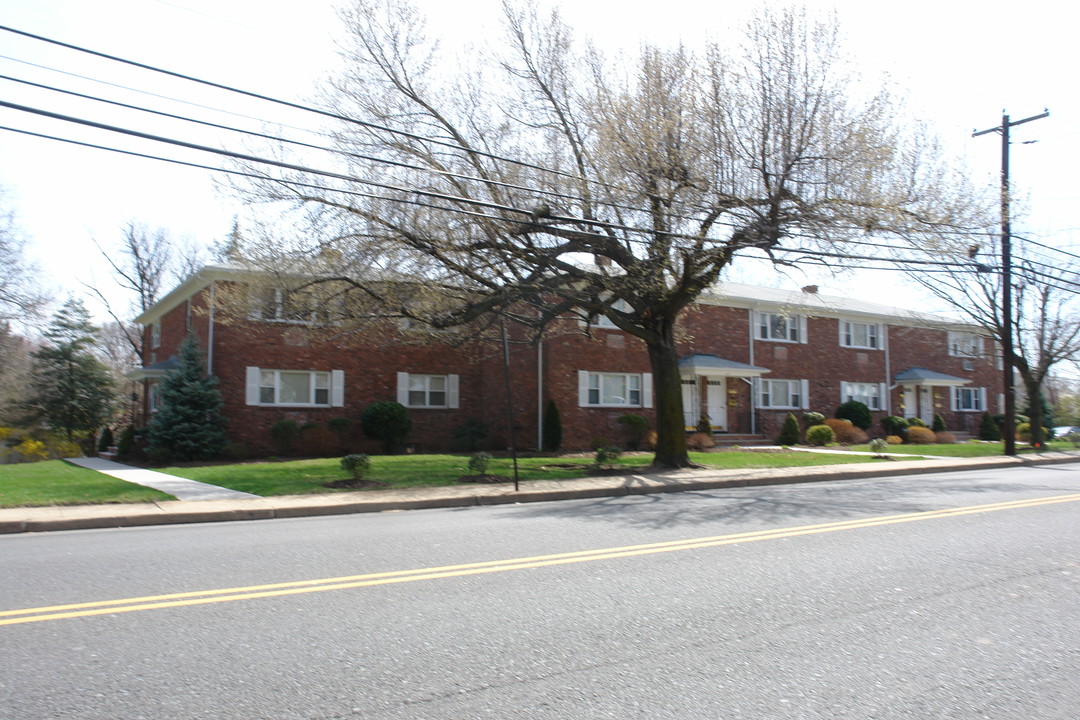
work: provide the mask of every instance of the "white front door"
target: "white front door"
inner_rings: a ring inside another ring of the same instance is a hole
[[[713,428],[726,431],[727,425],[726,379],[708,381],[706,401],[708,414]]]
[[[697,378],[683,378],[681,382],[682,390],[682,399],[685,425],[688,429],[696,426],[700,415],[700,393]]]

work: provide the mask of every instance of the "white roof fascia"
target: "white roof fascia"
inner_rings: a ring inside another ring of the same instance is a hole
[[[224,265],[206,265],[188,277],[184,281],[136,318],[134,322],[146,325],[156,322],[163,316],[176,307],[210,285],[214,280],[232,280],[257,274],[257,271]]]

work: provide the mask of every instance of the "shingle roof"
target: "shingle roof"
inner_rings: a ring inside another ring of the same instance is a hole
[[[770,372],[769,369],[730,360],[711,354],[696,354],[679,359],[680,370],[692,371],[702,374],[720,374],[738,377],[751,377]]]
[[[970,384],[970,380],[927,369],[920,367],[912,367],[895,375],[894,382],[898,384],[906,383],[911,384],[951,384],[955,385],[964,384]]]

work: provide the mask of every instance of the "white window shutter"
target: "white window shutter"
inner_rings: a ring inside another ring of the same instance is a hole
[[[459,375],[455,374],[451,374],[447,376],[448,397],[447,399],[449,408],[454,409],[459,409]]]
[[[951,410],[955,412],[958,410],[959,404],[959,387],[950,387],[951,406]]]
[[[641,390],[642,394],[642,407],[647,408],[653,408],[653,402],[652,373],[642,373],[642,386]]]
[[[802,409],[810,409],[809,394],[809,381],[805,379],[800,381],[800,389]]]
[[[840,404],[846,402],[847,397],[848,382],[841,381],[839,385],[840,387]]]
[[[330,395],[331,406],[336,407],[340,407],[344,406],[344,370],[332,370],[330,380],[331,384]]]
[[[588,406],[588,387],[589,375],[588,371],[578,370],[579,406],[583,407]]]
[[[761,387],[762,381],[760,377],[754,377],[752,380],[752,391],[751,410],[755,409],[761,406]]]
[[[889,406],[888,388],[886,383],[879,383],[878,400],[879,410],[883,410]]]
[[[397,402],[404,406],[408,406],[409,374],[404,372],[397,372]]]
[[[799,343],[804,344],[808,343],[807,334],[807,320],[806,316],[802,316],[798,316],[799,338]]]
[[[847,322],[841,319],[838,322],[839,333],[838,344],[841,346],[846,346],[846,331],[845,333]]]
[[[258,405],[260,398],[260,367],[247,366],[246,371],[246,405]]]
[[[979,388],[980,402],[980,407],[979,409],[984,411],[987,409],[986,398],[986,387],[981,387],[983,388]]]

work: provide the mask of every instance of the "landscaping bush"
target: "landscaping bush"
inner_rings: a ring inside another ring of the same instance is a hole
[[[712,426],[710,418],[706,413],[702,412],[699,417],[695,430],[700,433],[707,433],[711,434],[712,430]]]
[[[147,457],[151,465],[162,467],[169,465],[173,462],[173,453],[168,447],[151,447],[146,450]]]
[[[907,422],[909,427],[921,427],[925,428],[927,427],[925,422],[919,418],[915,417],[907,418]]]
[[[134,449],[136,434],[136,429],[132,426],[127,426],[121,433],[117,443],[117,453],[119,459],[128,459],[132,457],[132,453]]]
[[[622,449],[616,446],[607,446],[596,449],[595,462],[598,468],[610,468],[615,466],[616,462],[622,454]]]
[[[935,432],[935,439],[938,444],[957,444],[957,437],[952,433],[947,431]]]
[[[822,424],[809,427],[806,432],[807,443],[816,446],[825,446],[835,441],[835,434],[833,430],[830,426]]]
[[[903,438],[897,435],[888,435],[885,439],[889,445],[899,445],[903,444],[904,440]]]
[[[488,436],[489,432],[488,424],[476,418],[467,418],[464,423],[455,430],[451,442],[452,449],[459,452],[475,452],[480,450]]]
[[[288,455],[292,453],[297,438],[300,432],[300,426],[295,420],[289,419],[282,419],[273,424],[270,430],[271,439],[278,454],[283,455]]]
[[[368,455],[364,454],[349,454],[342,458],[341,463],[341,468],[349,473],[355,481],[361,481],[370,470],[370,459]]]
[[[908,429],[906,441],[910,444],[932,444],[936,442],[936,437],[933,431],[923,426],[913,426]]]
[[[978,430],[978,436],[980,440],[989,441],[1000,441],[1002,438],[1000,427],[989,413],[984,411],[980,423]]]
[[[561,447],[563,432],[560,412],[553,398],[546,404],[542,420],[543,449],[547,451],[554,452],[558,451]]]
[[[18,444],[13,447],[13,450],[20,455],[23,462],[36,462],[48,459],[48,451],[44,442],[25,437]]]
[[[625,414],[617,418],[617,421],[623,428],[627,449],[633,451],[639,450],[643,439],[648,430],[648,420],[645,416],[637,414]]]
[[[686,444],[688,449],[696,451],[704,451],[715,447],[715,441],[711,432],[694,432],[689,437]]]
[[[100,452],[106,452],[115,444],[113,432],[111,427],[106,426],[102,431],[98,440],[97,449]]]
[[[902,417],[896,416],[888,416],[881,419],[881,424],[886,436],[893,435],[902,437],[904,432],[909,425],[908,420]]]
[[[603,436],[596,436],[591,439],[590,444],[590,450],[597,451],[603,448],[613,446],[614,444],[610,438]]]
[[[778,437],[775,442],[779,445],[789,446],[798,444],[800,440],[800,431],[798,421],[793,413],[789,412],[786,416]]]
[[[349,444],[349,437],[351,429],[353,425],[353,420],[345,417],[331,418],[326,423],[328,430],[334,434],[337,438],[338,451],[343,451]]]
[[[477,475],[486,475],[489,464],[493,457],[490,453],[481,451],[473,454],[470,458],[468,465],[470,473]]]
[[[864,443],[868,441],[868,434],[860,428],[855,426],[850,420],[837,418],[828,418],[824,420],[823,424],[831,428],[834,433],[835,442],[847,445]]]
[[[931,429],[936,433],[944,433],[947,429],[943,417],[939,414],[935,414],[932,422]]]
[[[802,418],[803,422],[808,426],[818,425],[822,424],[826,417],[822,413],[810,411],[803,413]]]
[[[384,451],[388,454],[400,452],[412,427],[412,421],[407,409],[399,403],[388,401],[372,403],[363,412],[361,418],[361,428],[365,435],[382,442]]]
[[[1030,422],[1021,422],[1016,427],[1016,439],[1025,442],[1030,442],[1031,438]]]
[[[866,404],[859,401],[851,400],[840,405],[835,412],[835,417],[839,419],[846,419],[851,421],[853,425],[865,431],[871,427],[873,421],[872,414],[869,408]]]
[[[657,441],[657,433],[653,430],[649,430],[646,434],[643,440],[643,447],[647,450],[655,450]]]
[[[870,441],[869,446],[870,451],[880,456],[885,454],[889,447],[889,443],[885,440],[881,438],[876,438]]]

